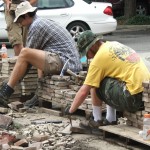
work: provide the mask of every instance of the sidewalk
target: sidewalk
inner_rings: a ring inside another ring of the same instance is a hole
[[[124,32],[133,31],[137,31],[150,30],[150,25],[118,25],[117,28],[118,29],[114,32]]]

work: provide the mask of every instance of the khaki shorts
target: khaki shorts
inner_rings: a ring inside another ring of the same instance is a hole
[[[47,75],[60,74],[61,70],[62,70],[63,64],[61,60],[57,54],[49,52],[45,52],[46,56],[45,54],[45,64],[44,71],[44,75]]]
[[[26,36],[26,32],[28,32],[16,23],[13,22],[15,17],[15,10],[17,6],[17,4],[11,4],[10,11],[10,13],[7,13],[5,9],[5,18],[7,26],[7,29],[6,29],[8,33],[8,37],[9,41],[11,44],[13,46],[17,44],[21,44],[25,45],[26,44],[22,42],[25,42]],[[24,38],[23,40],[23,36],[25,34]]]

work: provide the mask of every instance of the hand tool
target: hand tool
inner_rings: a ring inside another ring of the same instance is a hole
[[[37,120],[39,121],[31,121],[31,124],[42,124],[53,123],[58,124],[63,122],[61,121],[52,121],[54,120],[50,121],[43,121]]]
[[[71,115],[68,115],[68,118],[70,122],[72,128],[72,120]]]

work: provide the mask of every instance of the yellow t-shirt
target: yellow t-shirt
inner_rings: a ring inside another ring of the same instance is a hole
[[[125,82],[127,88],[131,94],[132,95],[136,94],[143,91],[142,82],[145,81],[150,80],[150,74],[147,68],[138,54],[132,49],[116,41],[110,42],[107,41],[106,43],[103,43],[99,50],[92,61],[89,67],[88,73],[85,81],[84,84],[96,87],[100,87],[100,82],[106,77],[110,77],[118,79]]]

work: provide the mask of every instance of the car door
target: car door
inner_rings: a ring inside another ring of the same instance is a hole
[[[7,39],[7,36],[6,25],[4,11],[4,2],[1,0],[0,1],[0,39]]]
[[[66,27],[66,25],[67,19],[68,21],[71,16],[70,9],[73,5],[75,3],[71,0],[38,0],[38,10],[37,14],[42,17],[45,18],[53,20],[60,23],[62,26]]]

